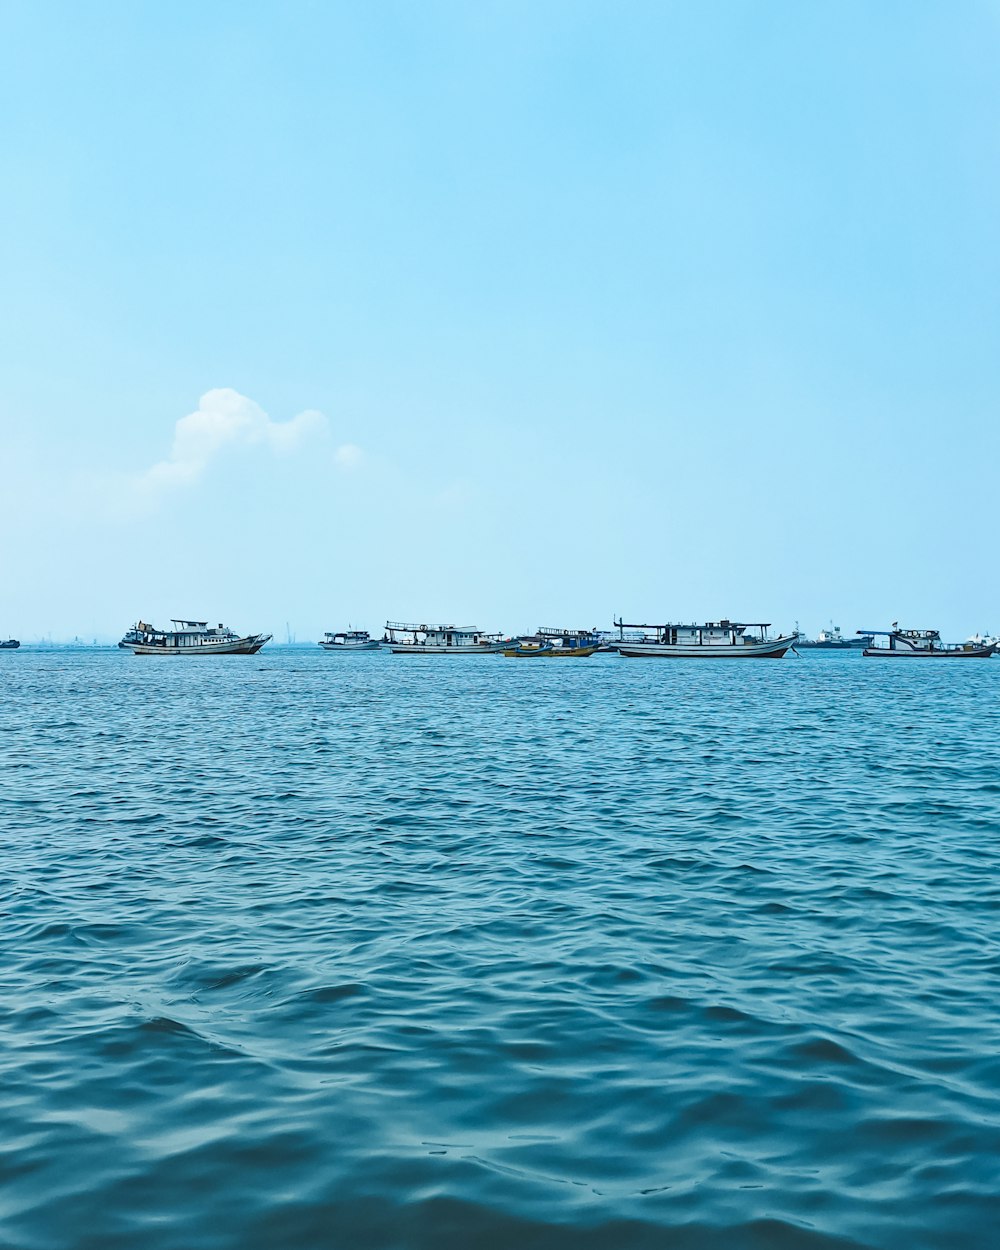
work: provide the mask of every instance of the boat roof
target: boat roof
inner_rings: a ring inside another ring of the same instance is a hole
[[[921,635],[936,636],[940,635],[938,630],[916,630],[895,628],[891,630],[873,630],[865,629],[855,631],[860,635],[886,636]]]
[[[440,632],[447,631],[477,633],[482,632],[479,626],[473,625],[457,626],[453,624],[436,624],[396,622],[386,621],[386,630],[417,632]]]
[[[715,622],[671,622],[659,624],[647,623],[625,623],[619,619],[613,623],[619,628],[634,629],[659,629],[676,628],[680,629],[737,628],[769,628],[772,622],[749,622],[735,621],[724,618]]]

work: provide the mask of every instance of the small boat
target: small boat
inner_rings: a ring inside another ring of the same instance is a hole
[[[499,634],[487,634],[475,626],[459,626],[444,624],[424,624],[397,622],[387,622],[383,642],[394,654],[407,655],[430,654],[437,655],[487,654],[500,652],[510,643]]]
[[[175,628],[169,631],[160,630],[142,621],[127,632],[119,645],[131,650],[136,655],[253,655],[272,638],[271,634],[255,634],[241,637],[222,624],[210,628],[205,621],[193,621],[173,619],[171,623]]]
[[[888,638],[887,646],[866,646],[862,653],[866,657],[893,658],[988,658],[995,652],[997,643],[990,641],[945,644],[941,642],[939,630],[925,630],[900,629],[895,621],[889,631],[865,630],[864,634]]]
[[[9,639],[5,640],[0,640],[0,650],[15,650],[19,648],[21,644],[19,640],[13,639]]]
[[[617,648],[620,655],[626,658],[680,658],[723,659],[782,658],[796,640],[796,634],[768,636],[769,623],[743,623],[724,620],[702,624],[628,625],[615,621],[624,640],[624,630],[642,631],[643,642],[620,642]]]
[[[840,626],[831,624],[830,628],[821,630],[815,640],[809,639],[799,636],[795,643],[796,649],[836,650],[840,651],[849,650],[859,650],[870,645],[873,639],[871,634],[866,633],[853,637],[842,634]]]
[[[515,640],[515,645],[504,647],[503,656],[520,658],[541,657],[586,658],[593,655],[600,648],[600,639],[594,630],[575,630],[540,627],[536,634],[523,636]]]
[[[379,649],[381,643],[376,639],[372,640],[368,631],[352,630],[334,632],[326,632],[318,645],[328,651],[346,652],[370,651]]]

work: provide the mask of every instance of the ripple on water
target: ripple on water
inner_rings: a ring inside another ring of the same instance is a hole
[[[0,1244],[24,1250],[270,1250],[274,1247],[807,1250],[913,1247],[986,1250],[1000,1225],[1000,1032],[997,1015],[1000,664],[890,672],[851,657],[742,668],[633,664],[606,656],[585,665],[520,666],[486,658],[456,664],[274,652],[249,663],[145,664],[116,652],[33,656],[25,649],[4,672],[1,872],[5,996],[0,1004]]]

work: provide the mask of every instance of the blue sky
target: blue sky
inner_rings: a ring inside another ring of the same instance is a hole
[[[39,3],[0,4],[0,307],[0,482],[7,502],[0,568],[0,636],[117,637],[132,621],[190,614],[307,638],[350,623],[379,629],[386,617],[467,621],[506,631],[562,623],[740,617],[817,629],[833,618],[846,629],[901,621],[958,636],[1000,626],[1000,586],[995,575],[1000,319],[1000,7],[991,3],[511,3]]]

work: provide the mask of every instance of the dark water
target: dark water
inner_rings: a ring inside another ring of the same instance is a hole
[[[888,663],[834,655],[743,665],[594,660],[553,663],[268,651],[253,659],[139,660],[125,654],[22,652],[0,660],[0,872],[0,1244],[22,1250],[243,1250],[328,1247],[680,1248],[991,1247],[1000,1237],[1000,663]]]

